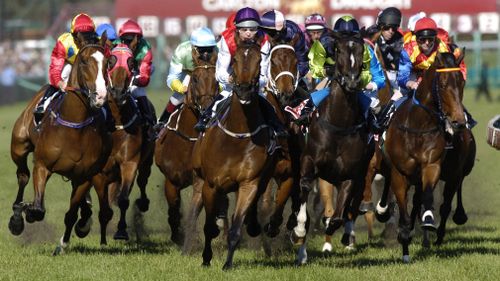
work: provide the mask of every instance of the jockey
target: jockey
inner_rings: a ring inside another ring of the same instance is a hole
[[[305,26],[306,32],[304,33],[306,38],[306,42],[310,42],[306,49],[309,49],[314,41],[319,40],[322,35],[324,34],[327,29],[327,26],[325,18],[320,14],[316,13],[314,13],[305,18]]]
[[[148,125],[153,126],[156,122],[148,101],[145,88],[150,83],[150,77],[153,71],[152,61],[153,57],[150,43],[144,39],[142,30],[138,23],[130,19],[123,23],[119,30],[120,43],[123,43],[130,47],[130,43],[137,37],[137,47],[134,51],[135,67],[133,71],[135,74],[132,85],[129,89],[133,97],[137,99],[139,109]]]
[[[361,83],[363,90],[359,95],[360,104],[362,108],[365,118],[371,122],[375,121],[369,108],[374,107],[379,103],[376,97],[377,90],[385,86],[385,80],[381,66],[372,49],[365,44],[363,58],[363,69],[361,73]],[[327,87],[312,93],[309,99],[305,104],[297,121],[300,123],[307,123],[310,114],[329,94],[331,88]],[[333,32],[347,38],[359,35],[359,26],[356,20],[350,16],[343,16],[336,21]],[[333,74],[333,67],[335,62],[333,60],[333,42],[331,39],[325,49],[322,44],[318,44],[316,49],[313,43],[310,52],[322,52],[323,55],[314,54],[310,57],[317,57],[324,56],[324,75],[331,77]]]
[[[259,82],[259,89],[263,89],[267,82],[266,74],[268,69],[268,62],[267,57],[270,51],[270,45],[265,34],[261,31],[259,31],[260,19],[258,12],[252,8],[246,7],[238,10],[234,19],[235,25],[223,31],[221,39],[218,43],[219,52],[216,67],[216,78],[222,86],[222,91],[214,100],[213,105],[209,106],[202,114],[199,121],[195,126],[195,129],[201,132],[205,130],[206,125],[211,118],[218,104],[231,95],[232,91],[233,80],[231,62],[237,48],[236,43],[235,36],[244,41],[251,42],[261,38],[261,64]],[[264,117],[268,123],[274,130],[277,136],[286,136],[287,132],[277,117],[273,107],[267,101],[265,97],[261,96],[262,92],[259,92],[259,97],[263,100],[258,103],[264,108],[261,108]]]
[[[64,93],[71,69],[79,50],[82,46],[80,41],[76,39],[79,33],[87,41],[97,41],[94,22],[90,16],[84,13],[80,13],[73,18],[71,23],[70,32],[66,32],[59,36],[51,54],[49,70],[49,81],[50,85],[35,108],[34,113],[35,120],[40,121],[43,116],[45,109],[50,101],[50,97],[59,90]]]
[[[308,56],[309,70],[305,77],[310,86],[314,79],[317,84],[321,79],[325,78],[324,71],[324,65],[329,64],[333,65],[333,54],[327,55],[328,51],[326,51],[325,46],[333,46],[333,38],[330,29],[326,27],[326,21],[322,15],[315,13],[308,16],[305,21],[306,37],[310,39],[310,44],[308,47]],[[314,51],[310,52],[312,48]]]
[[[404,42],[404,51],[400,59],[400,67],[397,79],[400,86],[407,91],[416,90],[422,78],[423,74],[433,63],[438,52],[451,52],[450,47],[438,37],[438,28],[436,22],[430,18],[424,17],[416,22],[414,33],[409,40]],[[471,128],[476,124],[469,112],[463,108],[466,114],[468,127]],[[466,81],[466,66],[464,60],[460,64],[460,71]],[[395,105],[393,111],[401,104],[404,99],[399,99]],[[390,116],[384,116],[388,120],[384,123],[388,124]]]
[[[261,29],[276,43],[290,43],[295,36],[299,37],[294,46],[293,45],[298,62],[298,68],[300,77],[304,77],[308,71],[308,64],[306,43],[304,35],[299,26],[294,21],[286,20],[281,12],[276,10],[272,10],[265,13],[261,16]]]
[[[104,24],[100,24],[96,29],[96,33],[99,38],[101,37],[104,32],[106,32],[107,36],[107,40],[106,44],[107,44],[109,49],[111,50],[113,47],[113,43],[118,37],[116,32],[114,28],[111,24],[107,23],[102,23]]]
[[[172,90],[173,94],[170,98],[168,103],[165,108],[158,121],[158,128],[161,128],[168,120],[170,116],[178,106],[184,102],[184,96],[188,89],[189,77],[188,73],[194,70],[193,56],[191,55],[194,49],[199,56],[209,57],[216,48],[216,40],[212,31],[208,27],[203,27],[194,30],[191,34],[189,41],[182,42],[175,50],[170,63],[169,72],[166,81],[168,87]]]

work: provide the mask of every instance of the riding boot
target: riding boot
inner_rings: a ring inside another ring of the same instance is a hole
[[[473,119],[473,118],[469,111],[464,107],[464,111],[466,118],[466,123],[468,128],[471,129],[477,125],[477,121]]]
[[[154,127],[155,132],[159,132],[165,125],[168,121],[172,113],[175,111],[176,107],[170,100],[167,105],[161,115],[157,123]]]
[[[106,103],[108,102],[104,103],[103,107],[105,111],[105,123],[106,127],[109,132],[112,132],[116,130],[115,121],[112,115],[111,109],[108,103]]]
[[[194,127],[196,131],[200,132],[204,132],[208,123],[212,117],[213,109],[214,106],[216,102],[224,98],[224,96],[219,94],[216,97],[208,107],[202,112],[198,122],[196,123]]]
[[[289,135],[287,130],[284,125],[279,119],[275,111],[273,106],[263,97],[259,95],[260,99],[259,102],[261,110],[262,113],[267,123],[271,126],[275,133],[276,137],[288,137]]]
[[[380,130],[384,131],[387,127],[390,121],[392,115],[396,108],[396,106],[393,100],[390,100],[383,108],[380,112],[376,119],[377,119],[376,123],[376,127]]]
[[[154,118],[149,105],[149,102],[146,96],[139,96],[141,97],[137,97],[138,106],[143,118],[146,123],[146,125],[148,125],[152,128],[156,122],[155,118]]]
[[[312,113],[315,109],[315,106],[313,102],[312,98],[309,98],[307,102],[305,104],[301,111],[300,116],[296,121],[295,119],[295,123],[299,125],[303,125],[308,126],[310,122],[310,117]]]
[[[49,85],[49,86],[46,90],[43,97],[42,98],[37,104],[33,112],[34,114],[35,121],[38,123],[40,122],[45,112],[44,105],[44,104],[52,95],[58,91],[58,88],[55,87],[51,85]]]

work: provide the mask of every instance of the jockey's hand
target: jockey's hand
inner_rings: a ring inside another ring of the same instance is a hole
[[[187,93],[188,89],[189,88],[185,85],[184,84],[182,91],[183,93]]]
[[[394,92],[391,98],[391,100],[395,101],[398,100],[403,97],[403,96],[400,90],[398,89],[394,89]]]
[[[233,77],[231,74],[228,78],[228,83],[231,83],[232,85],[233,81]]]
[[[370,82],[365,86],[365,90],[371,91],[375,91],[377,90],[377,86],[374,82]]]
[[[308,84],[311,84],[313,80],[313,78],[311,72],[309,72],[305,75],[306,81],[307,79]]]
[[[419,83],[415,81],[408,81],[406,84],[407,88],[412,90],[416,90],[418,87]]]
[[[64,80],[60,80],[62,81],[59,81],[57,85],[59,89],[63,92],[65,92],[65,91],[67,84]]]

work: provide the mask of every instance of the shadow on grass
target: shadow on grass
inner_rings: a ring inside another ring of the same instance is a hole
[[[111,255],[143,254],[148,254],[157,255],[168,254],[172,253],[177,250],[178,246],[173,243],[169,241],[159,241],[143,240],[139,243],[133,242],[125,242],[124,244],[118,243],[112,243],[112,245],[99,246],[95,247],[81,244],[71,246],[68,250],[69,253],[78,253],[84,255],[106,254]]]

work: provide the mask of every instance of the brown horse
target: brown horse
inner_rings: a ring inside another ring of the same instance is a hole
[[[234,252],[241,238],[241,230],[245,217],[251,206],[265,189],[273,171],[274,157],[268,154],[268,146],[271,140],[271,132],[265,122],[259,103],[258,93],[259,89],[258,85],[261,59],[260,42],[243,42],[236,36],[237,49],[233,59],[234,83],[230,106],[227,113],[222,117],[218,117],[217,126],[208,128],[203,136],[199,137],[193,151],[193,166],[197,176],[203,179],[202,195],[206,218],[204,227],[205,243],[203,254],[203,265],[209,266],[213,253],[210,241],[219,235],[219,230],[216,224],[216,216],[218,212],[218,202],[222,201],[228,192],[237,191],[237,199],[231,227],[228,234],[228,253],[224,268],[229,270],[232,266]]]
[[[65,218],[66,230],[56,254],[66,246],[70,238],[71,231],[77,219],[77,211],[90,187],[87,181],[92,180],[99,197],[100,207],[99,218],[101,225],[101,243],[106,244],[105,228],[113,213],[108,204],[105,183],[95,175],[102,169],[110,152],[111,144],[111,139],[100,116],[100,109],[106,101],[106,90],[107,78],[105,74],[107,62],[104,48],[106,37],[102,36],[100,44],[82,44],[85,39],[79,35],[77,44],[81,47],[74,63],[66,89],[66,93],[62,94],[53,107],[49,109],[38,127],[34,125],[32,112],[44,89],[39,92],[28,105],[14,125],[11,143],[11,156],[17,167],[17,174],[19,189],[16,199],[13,205],[14,214],[11,218],[9,225],[11,232],[16,235],[22,232],[24,226],[22,212],[25,211],[26,221],[31,222],[44,220],[45,210],[43,199],[47,180],[53,173],[57,173],[71,180],[73,189],[70,206]],[[34,153],[33,181],[35,198],[33,203],[23,203],[23,197],[24,189],[29,179],[30,174],[27,164],[27,157],[30,152]],[[91,217],[87,211],[77,227],[82,226]]]
[[[156,142],[155,155],[155,162],[165,177],[164,190],[168,205],[168,220],[171,230],[171,240],[177,244],[182,244],[184,233],[181,227],[181,190],[193,184],[192,150],[198,135],[194,128],[201,112],[209,106],[218,92],[218,84],[215,78],[215,65],[217,58],[217,51],[212,52],[210,57],[202,57],[194,47],[192,53],[194,68],[191,72],[191,76],[185,103],[182,107],[173,113]],[[201,191],[194,192],[190,206],[190,214],[189,225],[195,225],[197,217],[202,208]],[[186,253],[190,245],[191,239],[187,239],[184,249]],[[196,229],[190,229],[186,234],[193,235]]]
[[[367,147],[368,133],[358,101],[358,94],[361,90],[360,77],[364,48],[363,40],[358,36],[348,38],[336,36],[335,47],[335,69],[330,90],[330,94],[320,106],[317,113],[313,116],[305,149],[302,154],[300,171],[301,203],[300,210],[297,216],[297,225],[292,233],[295,242],[302,245],[299,251],[297,263],[302,265],[307,261],[305,241],[308,225],[307,205],[308,194],[313,188],[314,181],[319,178],[329,185],[320,186],[322,197],[325,208],[324,217],[326,224],[326,235],[331,236],[343,223],[349,236],[353,234],[353,224],[357,211],[364,182],[363,181],[368,162],[369,152]],[[332,205],[332,185],[336,185],[339,189],[335,211]],[[326,250],[331,250],[331,245],[325,244]]]
[[[436,231],[433,213],[433,190],[440,177],[446,152],[447,137],[462,133],[466,128],[464,111],[462,103],[463,89],[465,82],[458,66],[463,59],[463,54],[457,59],[450,53],[438,53],[433,64],[424,74],[423,79],[415,93],[404,102],[395,113],[387,132],[384,155],[391,168],[391,187],[396,197],[400,213],[398,241],[403,245],[403,262],[409,262],[410,258],[409,252],[410,234],[413,224],[407,209],[407,191],[410,184],[416,185],[414,203],[414,210],[420,210],[420,203],[423,203],[422,227],[427,230]],[[455,184],[453,188],[445,189],[446,199],[451,205],[450,195],[459,188]],[[465,155],[465,159],[469,159],[469,155]],[[458,175],[450,173],[447,178],[451,175]],[[464,146],[470,147],[470,143]],[[416,217],[418,212],[414,211]]]
[[[120,211],[120,218],[117,231],[114,235],[114,239],[129,240],[126,221],[126,212],[129,206],[129,195],[137,174],[137,180],[141,193],[141,197],[135,201],[140,211],[144,212],[148,210],[149,202],[145,190],[150,175],[153,158],[154,142],[146,136],[137,107],[130,94],[129,88],[132,80],[132,71],[134,64],[133,52],[137,45],[137,38],[130,43],[130,48],[124,44],[119,44],[111,50],[108,67],[109,83],[108,90],[110,94],[109,105],[116,125],[115,130],[112,134],[113,142],[112,153],[103,171],[111,183],[109,191],[112,200],[116,198]]]

